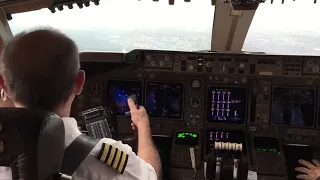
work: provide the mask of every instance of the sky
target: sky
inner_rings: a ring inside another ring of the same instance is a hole
[[[101,0],[100,5],[96,6],[92,4],[89,8],[80,9],[76,7],[70,10],[65,7],[65,10],[57,12],[53,14],[47,9],[13,15],[13,20],[9,21],[10,25],[14,28],[16,26],[28,28],[40,25],[49,25],[58,28],[79,29],[112,28],[138,29],[141,28],[180,28],[197,31],[211,31],[214,12],[214,8],[211,4],[211,0],[193,0],[189,3],[186,3],[181,0],[175,0],[175,6],[168,6],[168,0],[159,0],[159,2],[154,2],[150,0]],[[274,0],[274,4],[270,5],[270,0],[265,3],[260,5],[253,20],[249,33],[256,31],[262,32],[277,31],[283,31],[287,32],[295,31],[299,32],[308,31],[320,32],[320,23],[317,21],[320,16],[320,1],[315,5],[312,0],[286,0],[284,4],[281,4],[281,0]]]

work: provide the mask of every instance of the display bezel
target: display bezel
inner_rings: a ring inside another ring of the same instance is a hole
[[[270,108],[270,119],[269,121],[271,126],[278,127],[292,127],[297,128],[312,129],[314,128],[317,120],[317,112],[316,110],[318,105],[317,101],[318,103],[317,97],[318,99],[318,93],[317,88],[312,86],[310,87],[292,86],[274,85],[272,85],[271,91]],[[288,125],[282,125],[273,123],[272,111],[273,109],[273,103],[274,91],[276,88],[280,88],[297,89],[313,89],[315,93],[315,97],[314,102],[315,106],[314,107],[314,118],[312,126],[304,126]]]
[[[218,84],[214,84],[210,83],[212,84],[207,84],[207,85],[205,93],[205,113],[205,124],[224,124],[233,125],[242,126],[246,126],[247,122],[248,112],[249,96],[248,92],[249,93],[248,87],[244,85],[230,85]],[[246,98],[245,112],[244,119],[243,123],[231,123],[228,121],[222,121],[212,122],[208,121],[208,113],[207,111],[209,103],[208,100],[208,91],[210,87],[225,88],[242,88],[245,90],[246,94]]]
[[[320,111],[319,113],[320,109],[320,95],[319,97],[320,93],[320,88],[317,88],[317,99],[316,103],[317,101],[316,107],[316,111],[317,109],[316,114],[316,122],[314,123],[317,129],[320,129]]]
[[[244,142],[242,142],[243,148],[242,154],[243,153],[246,157],[248,154],[249,150],[247,146],[248,139],[248,135],[245,129],[241,128],[213,128],[209,127],[211,128],[205,128],[204,130],[203,137],[204,145],[203,152],[206,157],[208,153],[208,146],[210,146],[210,144],[208,144],[208,138],[209,132],[215,131],[223,131],[234,132],[238,132],[244,135]]]
[[[260,151],[256,149],[256,138],[262,138],[266,139],[268,138],[273,139],[277,141],[277,149],[278,151],[274,153],[280,153],[281,151],[280,143],[278,138],[271,136],[263,136],[255,135],[257,136],[253,136],[252,139],[253,150],[256,152],[268,152],[266,153],[271,152],[271,153],[274,151]]]
[[[114,78],[116,79],[106,79],[105,82],[105,88],[104,92],[105,96],[105,106],[109,106],[108,103],[108,99],[107,101],[108,95],[108,82],[111,81],[129,82],[140,82],[141,84],[141,104],[138,105],[144,105],[145,95],[145,87],[144,80],[142,79],[118,79]],[[126,117],[128,116],[122,115],[115,115],[118,117]]]
[[[147,99],[146,101],[147,95],[147,87],[148,83],[165,83],[169,84],[174,83],[178,83],[182,84],[183,89],[182,92],[182,102],[181,107],[182,109],[181,114],[181,118],[177,118],[163,117],[158,117],[150,116],[151,119],[160,120],[164,120],[179,121],[184,120],[184,115],[185,99],[185,95],[186,89],[185,91],[186,86],[185,85],[185,81],[161,81],[157,80],[151,81],[153,80],[147,80],[149,81],[145,81],[144,88],[144,106],[146,106]]]

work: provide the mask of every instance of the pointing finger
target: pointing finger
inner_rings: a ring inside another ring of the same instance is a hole
[[[128,104],[130,111],[135,110],[137,110],[136,106],[134,102],[131,98],[128,98]]]

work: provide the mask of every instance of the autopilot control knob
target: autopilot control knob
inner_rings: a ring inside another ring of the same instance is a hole
[[[152,66],[155,66],[156,65],[156,61],[152,60],[151,63]]]
[[[155,128],[158,132],[159,131],[162,129],[162,125],[159,123],[158,122],[155,126]]]
[[[146,55],[146,59],[149,60],[151,60],[152,56],[151,58],[151,55]]]
[[[318,66],[314,66],[313,68],[312,66],[312,72],[315,73],[319,72],[319,67]]]

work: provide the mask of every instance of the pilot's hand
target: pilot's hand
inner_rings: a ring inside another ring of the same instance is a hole
[[[128,100],[128,104],[130,111],[132,123],[131,125],[133,130],[136,126],[139,129],[150,128],[149,119],[149,117],[147,113],[145,108],[142,106],[139,107],[139,109],[137,109],[136,105],[133,100],[129,98]]]
[[[305,167],[296,167],[295,170],[303,174],[298,175],[297,178],[297,179],[308,180],[315,180],[320,177],[320,162],[317,160],[316,159],[312,160],[312,163],[302,159],[298,161],[300,162],[299,163]]]

